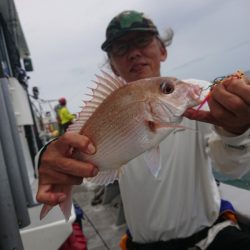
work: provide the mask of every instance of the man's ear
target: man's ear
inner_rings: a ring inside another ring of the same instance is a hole
[[[163,45],[162,44],[160,49],[161,53],[161,61],[164,62],[167,58],[167,50],[165,46]]]

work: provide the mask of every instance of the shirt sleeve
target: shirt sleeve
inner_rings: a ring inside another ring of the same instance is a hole
[[[241,135],[235,135],[226,131],[219,127],[213,126],[213,130],[206,136],[207,142],[207,146],[206,150],[211,159],[213,163],[213,167],[220,172],[234,178],[240,178],[250,171],[250,127],[246,132]],[[210,83],[206,81],[194,79],[189,79],[184,81],[200,85],[203,89],[201,98],[202,100],[209,90]],[[202,110],[209,110],[207,103],[202,107]]]
[[[35,156],[34,162],[35,164],[35,170],[37,177],[38,175],[38,171],[40,164],[40,162],[42,155],[46,149],[49,144],[55,140],[56,140],[59,138],[57,137],[52,139],[40,149]]]
[[[231,177],[236,178],[240,178],[250,171],[250,128],[244,133],[238,136],[227,132],[222,129],[223,128],[215,127],[213,131],[209,136],[208,141],[208,153],[214,163],[215,169]]]

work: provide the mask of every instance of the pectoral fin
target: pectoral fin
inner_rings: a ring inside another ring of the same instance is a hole
[[[146,121],[147,124],[149,129],[153,132],[158,132],[156,131],[160,129],[171,128],[181,128],[186,129],[188,128],[182,125],[171,123],[163,123],[147,120],[149,121]]]
[[[119,176],[121,172],[121,170],[119,167],[115,169],[111,169],[104,171],[100,171],[95,177],[87,178],[85,179],[89,182],[96,183],[94,184],[101,185],[107,185],[113,183],[114,181],[119,179]]]
[[[160,154],[160,147],[158,146],[150,150],[145,152],[144,154],[144,158],[147,164],[150,171],[156,179],[158,177],[160,169],[161,169]]]

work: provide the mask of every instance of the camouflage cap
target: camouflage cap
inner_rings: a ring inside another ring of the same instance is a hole
[[[158,35],[159,33],[156,27],[152,21],[144,16],[144,14],[136,11],[123,11],[112,19],[109,24],[106,30],[106,41],[101,45],[102,50],[107,51],[108,49],[111,45],[113,41],[128,32],[135,31],[149,31]]]

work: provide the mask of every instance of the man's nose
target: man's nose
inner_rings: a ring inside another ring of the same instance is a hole
[[[139,48],[138,48],[132,44],[130,44],[128,50],[128,55],[129,59],[130,59],[132,60],[141,56],[141,52]]]

